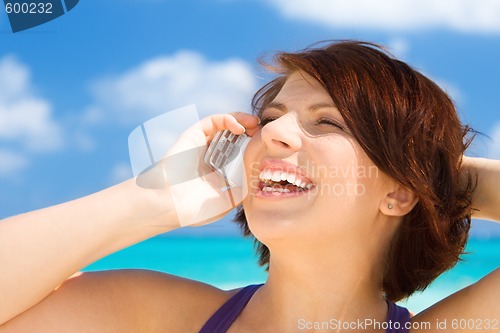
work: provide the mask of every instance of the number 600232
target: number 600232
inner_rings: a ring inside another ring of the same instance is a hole
[[[6,3],[5,7],[7,15],[12,13],[17,14],[52,14],[52,7],[53,7],[52,3]]]

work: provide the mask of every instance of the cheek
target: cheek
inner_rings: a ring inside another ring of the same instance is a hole
[[[376,183],[378,176],[378,168],[371,162],[363,151],[356,145],[347,140],[338,140],[334,142],[330,141],[321,145],[321,149],[318,149],[318,157],[314,159],[316,161],[312,172],[317,175],[320,182],[318,189],[324,195],[328,197],[335,197],[337,201],[345,203],[348,201],[352,202],[357,201],[362,201],[362,197],[370,196]]]
[[[244,158],[245,166],[249,165],[257,160],[258,150],[259,152],[259,147],[261,146],[261,142],[260,131],[254,135],[249,142],[244,153]]]
[[[325,139],[315,145],[314,156],[311,156],[312,166],[311,170],[309,172],[323,181],[332,181],[336,182],[353,181],[354,172],[359,164],[358,157],[351,144],[350,144],[345,140],[339,140]]]
[[[247,178],[247,182],[248,182],[256,178],[254,177],[260,173],[258,164],[260,151],[262,146],[260,136],[260,132],[254,135],[248,144],[246,149],[244,153],[244,159],[245,173]],[[247,184],[251,188],[253,184]]]
[[[243,153],[243,158],[245,162],[245,166],[250,166],[251,163],[257,160],[258,149],[258,145],[259,147],[258,141],[260,141],[260,137],[256,138],[254,135],[248,144],[244,154]]]

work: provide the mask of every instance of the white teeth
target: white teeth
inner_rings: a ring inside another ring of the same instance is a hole
[[[285,188],[277,188],[269,187],[265,187],[261,190],[264,192],[273,192],[286,193],[290,193],[290,190]]]
[[[261,174],[260,178],[263,180],[270,180],[272,177],[272,171],[270,170],[265,170],[261,172]]]
[[[279,171],[274,171],[272,174],[271,180],[275,182],[277,182],[281,181],[281,172]]]
[[[271,171],[270,169],[266,169],[261,172],[259,176],[260,180],[265,181],[281,182],[286,180],[287,182],[303,189],[311,189],[313,185],[312,183],[309,183],[302,179],[298,178],[296,174],[292,173],[289,173],[281,171]],[[275,191],[270,187],[266,187],[262,190],[269,188],[264,191]]]

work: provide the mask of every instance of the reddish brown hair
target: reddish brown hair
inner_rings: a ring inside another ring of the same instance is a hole
[[[473,188],[473,180],[468,178],[466,186],[460,185],[460,167],[462,155],[472,139],[467,139],[470,128],[461,124],[454,106],[447,94],[436,84],[406,64],[394,58],[379,46],[367,42],[345,41],[332,43],[323,47],[307,49],[296,53],[280,53],[275,56],[275,64],[267,67],[280,75],[260,89],[253,98],[252,105],[256,115],[275,98],[289,75],[299,70],[307,73],[319,81],[330,95],[354,137],[369,157],[380,170],[414,192],[419,200],[413,210],[404,217],[401,226],[392,242],[387,262],[383,285],[387,300],[396,301],[406,297],[416,291],[425,289],[436,277],[456,264],[464,250],[471,222],[471,207],[470,194]],[[261,266],[269,264],[269,250],[265,245],[255,240]],[[242,228],[244,235],[251,236],[243,209],[239,208],[235,220]]]

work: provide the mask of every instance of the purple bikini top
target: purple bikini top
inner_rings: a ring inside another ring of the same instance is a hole
[[[250,285],[245,287],[240,290],[218,309],[205,324],[200,331],[200,333],[225,333],[229,328],[241,312],[255,292],[263,285],[259,284],[257,285]],[[410,320],[410,315],[408,310],[393,303],[388,301],[388,317],[386,323],[387,328],[386,333],[409,333],[405,326]]]

